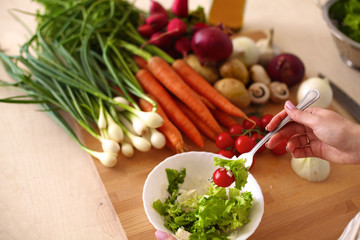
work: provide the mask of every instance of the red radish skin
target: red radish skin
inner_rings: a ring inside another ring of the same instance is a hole
[[[182,17],[186,17],[188,14],[188,0],[174,0],[172,5],[171,10],[175,15],[182,18]]]
[[[186,33],[186,25],[181,19],[175,18],[168,23],[167,28],[167,33],[172,36],[175,37],[179,37]]]
[[[171,36],[166,33],[160,32],[156,32],[151,36],[149,41],[146,43],[150,43],[155,45],[163,49],[169,48],[172,44],[173,42],[173,38],[172,40]]]
[[[301,82],[304,77],[305,73],[305,68],[303,63],[296,55],[288,53],[284,53],[279,55],[272,59],[268,65],[267,70],[268,74],[273,81],[277,81],[285,83],[289,87],[293,86]]]
[[[159,3],[155,1],[151,0],[150,7],[150,14],[153,15],[158,13],[167,15],[167,12],[163,6]]]
[[[154,30],[155,31],[159,31],[166,27],[168,23],[168,16],[164,14],[158,13],[157,13],[150,16],[145,20],[146,24],[149,24]]]
[[[144,37],[148,38],[153,34],[155,33],[154,29],[150,26],[152,25],[146,24],[142,24],[144,25],[139,26],[137,30],[138,30],[139,34]]]
[[[174,44],[174,47],[177,52],[181,53],[183,57],[186,57],[188,52],[190,51],[190,40],[186,37],[182,37],[178,39],[177,39]]]
[[[232,54],[233,48],[232,42],[229,36],[227,35],[217,27],[207,27],[209,28],[204,28],[196,32],[193,36],[191,43],[191,47],[194,52],[199,58],[201,62],[206,63],[204,62],[217,63],[226,60]]]

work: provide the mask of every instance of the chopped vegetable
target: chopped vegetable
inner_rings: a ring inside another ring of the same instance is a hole
[[[239,190],[243,188],[247,182],[248,173],[248,169],[245,166],[246,159],[241,159],[233,160],[223,159],[216,157],[214,159],[214,166],[217,166],[226,168],[227,170],[231,170],[234,175],[235,179],[235,188],[239,189]]]

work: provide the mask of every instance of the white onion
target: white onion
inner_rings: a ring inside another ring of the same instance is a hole
[[[260,52],[254,40],[250,39],[252,38],[241,36],[243,37],[237,37],[233,39],[232,38],[233,49],[233,53],[231,57],[237,58],[239,59],[248,67],[258,62],[260,56]]]
[[[313,89],[317,89],[320,93],[320,97],[316,102],[311,105],[315,107],[327,108],[329,107],[332,101],[333,97],[333,92],[331,88],[328,80],[322,78],[314,77],[306,80],[301,83],[298,90],[297,95],[297,99],[299,103],[301,99],[302,99],[309,90]]]
[[[318,158],[314,157],[311,157],[307,158],[292,158],[291,161],[291,166],[295,173],[300,177],[308,181],[313,182],[319,182],[323,181],[329,176],[330,170],[330,164],[328,161]]]

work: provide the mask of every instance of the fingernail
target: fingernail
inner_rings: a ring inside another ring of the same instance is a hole
[[[265,130],[270,131],[268,129],[268,125],[266,125],[265,128]]]
[[[265,146],[267,149],[268,147],[268,143],[266,141]]]
[[[290,110],[296,109],[295,108],[295,107],[291,101],[287,100],[285,104],[285,107]]]
[[[289,152],[289,150],[287,146],[286,147],[286,151]]]
[[[162,240],[166,238],[167,237],[167,233],[157,230],[155,233],[155,235],[158,240]]]

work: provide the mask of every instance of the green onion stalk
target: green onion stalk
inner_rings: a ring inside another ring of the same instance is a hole
[[[147,41],[137,33],[136,28],[140,23],[140,16],[145,13],[138,9],[132,4],[124,0],[85,0],[67,1],[36,0],[46,8],[43,13],[38,12],[35,14],[38,24],[36,31],[20,48],[19,56],[8,56],[0,51],[0,60],[13,82],[0,81],[0,86],[12,86],[22,89],[25,94],[1,99],[0,102],[9,103],[38,104],[56,120],[84,150],[99,160],[104,166],[111,167],[116,165],[119,151],[126,157],[131,157],[134,153],[134,148],[140,151],[148,151],[153,146],[159,149],[165,145],[165,138],[155,129],[162,125],[162,118],[156,112],[156,103],[146,95],[134,75],[139,70],[132,57],[136,54],[148,59],[155,55],[163,58],[169,62],[173,62],[172,58],[156,46],[147,44],[143,49],[139,48]],[[103,152],[94,151],[86,147],[79,139],[77,135],[59,112],[60,110],[68,114],[85,130],[102,144]],[[136,98],[142,98],[153,104],[153,112],[143,112],[137,103]]]

